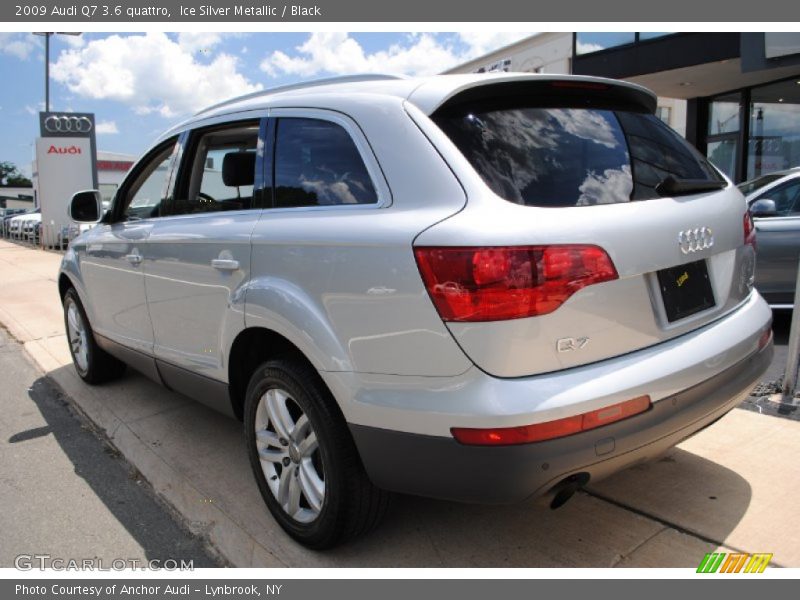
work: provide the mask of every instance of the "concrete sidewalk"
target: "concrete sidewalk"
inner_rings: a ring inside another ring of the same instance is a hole
[[[800,422],[737,410],[654,463],[637,466],[589,488],[557,511],[530,504],[508,507],[471,506],[399,496],[382,527],[358,542],[324,553],[308,551],[290,540],[272,520],[259,495],[246,458],[240,424],[157,386],[131,370],[121,381],[98,387],[87,386],[73,373],[55,281],[60,255],[21,247],[0,240],[0,321],[23,345],[39,366],[111,439],[114,444],[166,500],[184,516],[193,531],[205,534],[231,563],[238,566],[374,567],[381,566],[436,567],[507,566],[534,567],[696,567],[707,551],[773,552],[773,565],[800,566],[800,530],[797,526],[795,505],[800,495]]]

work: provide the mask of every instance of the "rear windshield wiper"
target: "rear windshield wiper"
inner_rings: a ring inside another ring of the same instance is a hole
[[[669,196],[684,195],[699,192],[722,189],[727,186],[727,182],[723,180],[689,179],[679,179],[672,176],[668,176],[655,186],[655,191],[662,197]]]

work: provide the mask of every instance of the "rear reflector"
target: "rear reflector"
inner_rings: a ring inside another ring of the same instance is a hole
[[[616,422],[647,411],[651,404],[650,397],[646,395],[583,414],[547,422],[524,426],[504,428],[484,429],[462,428],[452,428],[451,433],[458,442],[467,445],[516,445],[558,438],[593,429]]]
[[[770,342],[772,340],[773,334],[771,327],[771,322],[770,327],[764,330],[759,339],[758,344],[758,349],[759,351],[766,347]]]
[[[757,247],[756,236],[756,230],[752,216],[748,210],[744,215],[743,221],[744,239],[745,245],[751,245],[754,249]]]
[[[522,318],[546,314],[554,311],[572,295],[586,286],[619,278],[609,255],[601,247],[590,245],[552,245],[546,246],[469,247],[420,247],[415,249],[415,257],[426,288],[440,316],[447,321],[495,321]]]

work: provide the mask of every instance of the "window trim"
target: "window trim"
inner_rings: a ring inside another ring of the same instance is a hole
[[[271,168],[267,165],[265,188],[271,189],[272,196],[265,204],[265,210],[270,213],[327,211],[334,210],[360,210],[385,208],[392,205],[392,195],[382,169],[364,133],[355,121],[343,113],[325,109],[305,108],[270,108],[268,129],[270,133],[263,156],[271,158]],[[342,127],[352,140],[366,169],[376,193],[377,202],[366,204],[345,204],[287,207],[274,207],[276,147],[276,122],[282,118],[301,118],[322,120],[334,123]]]
[[[176,162],[182,152],[181,140],[184,134],[177,134],[157,144],[134,165],[123,181],[118,187],[114,196],[111,210],[108,214],[109,218],[107,222],[111,224],[122,222],[126,222],[123,212],[127,207],[128,203],[123,198],[127,199],[130,190],[142,174],[151,164],[154,159],[171,145],[172,151],[169,158],[170,160],[162,190],[161,203],[169,195],[173,185]],[[159,217],[150,217],[142,220],[151,220]]]
[[[165,214],[159,218],[182,218],[206,215],[229,214],[231,215],[263,210],[266,206],[264,191],[266,183],[264,175],[265,157],[263,152],[259,152],[264,146],[264,137],[266,116],[262,114],[245,116],[233,119],[229,118],[210,124],[204,124],[199,127],[191,126],[181,133],[179,142],[180,148],[178,161],[174,168],[170,197],[166,201],[173,202],[176,191],[185,191],[189,184],[197,157],[196,151],[202,138],[207,134],[228,129],[233,129],[251,124],[258,127],[256,147],[256,159],[253,198],[254,206],[246,209],[211,211],[196,213]]]

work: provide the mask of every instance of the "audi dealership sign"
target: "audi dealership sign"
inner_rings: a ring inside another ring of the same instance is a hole
[[[43,231],[45,244],[57,244],[60,229],[69,224],[67,213],[67,206],[72,195],[78,191],[98,188],[97,173],[95,126],[95,117],[91,113],[41,112],[40,117],[40,136],[36,141],[36,168],[34,174],[34,182],[37,201],[42,213],[42,223],[47,226]]]
[[[52,113],[40,113],[43,117],[41,124],[42,136],[51,135],[75,134],[86,135],[91,133],[94,128],[94,122],[93,115],[58,114]]]

